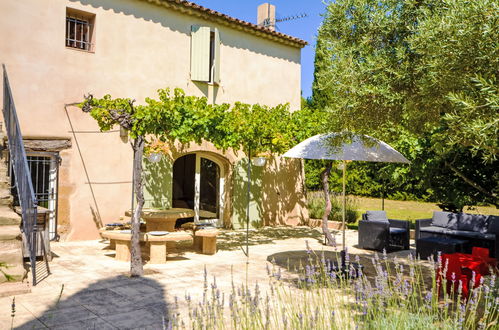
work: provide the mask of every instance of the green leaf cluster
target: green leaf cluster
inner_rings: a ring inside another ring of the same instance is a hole
[[[321,27],[318,32],[315,79],[313,89],[313,103],[328,110],[332,131],[347,130],[374,135],[390,141],[396,139],[391,128],[399,127],[421,136],[444,122],[448,131],[441,138],[443,144],[469,147],[486,162],[495,160],[498,152],[497,77],[499,66],[499,3],[493,0],[338,0],[329,4]]]
[[[382,188],[390,196],[436,201],[459,208],[466,203],[498,203],[497,197],[499,181],[497,158],[499,147],[498,125],[499,121],[497,75],[499,67],[499,2],[492,0],[339,0],[329,3],[317,39],[312,105],[328,119],[324,131],[350,131],[373,136],[388,142],[413,162],[409,167],[397,167],[393,165],[353,164],[349,167],[355,193],[380,196]],[[321,164],[314,163],[313,167],[315,172],[319,171]]]
[[[291,112],[287,104],[272,107],[256,104],[252,105],[238,102],[232,105],[228,104],[210,104],[205,97],[188,96],[180,89],[171,90],[167,88],[158,90],[158,99],[147,98],[144,105],[135,105],[133,100],[126,98],[119,98],[113,99],[109,94],[101,98],[91,98],[81,104],[82,108],[89,107],[91,116],[95,119],[103,132],[109,130],[115,125],[120,125],[129,130],[130,137],[145,136],[153,136],[162,141],[178,141],[183,143],[207,141],[211,142],[218,148],[224,150],[231,148],[255,155],[261,153],[281,153],[316,131],[317,124],[320,120],[313,110],[307,108],[302,111]]]

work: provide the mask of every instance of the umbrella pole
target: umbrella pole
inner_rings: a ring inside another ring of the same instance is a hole
[[[344,251],[346,248],[345,235],[346,215],[346,193],[345,195],[346,189],[346,179],[345,181],[346,173],[346,161],[343,161],[343,195],[342,216],[343,237],[343,241],[342,242]]]
[[[343,249],[342,258],[342,267],[346,266],[345,265],[346,249],[346,235],[345,231],[346,221],[346,194],[345,196],[346,188],[346,184],[345,180],[346,174],[346,165],[347,167],[346,161],[343,161],[343,190],[342,213],[342,229],[343,233],[342,242]]]

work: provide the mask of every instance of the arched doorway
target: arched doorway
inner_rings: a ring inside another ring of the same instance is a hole
[[[220,227],[223,223],[224,185],[224,177],[223,168],[217,159],[209,155],[202,153],[192,153],[178,158],[173,165],[173,177],[172,206],[175,207],[194,209],[196,215],[194,219],[195,223],[201,221],[210,222]]]

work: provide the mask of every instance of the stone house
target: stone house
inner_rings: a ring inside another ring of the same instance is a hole
[[[83,101],[83,94],[91,93],[98,97],[109,94],[115,97],[129,97],[141,102],[147,97],[155,97],[159,88],[181,88],[189,95],[204,96],[212,103],[257,103],[272,106],[288,102],[292,110],[300,108],[300,52],[307,42],[261,26],[240,20],[186,1],[167,0],[1,0],[0,5],[0,62],[6,64],[39,204],[52,210],[50,222],[51,236],[74,240],[97,238],[99,227],[106,223],[117,221],[131,206],[132,151],[126,137],[117,129],[107,133],[100,132],[94,120],[70,104]],[[221,152],[208,143],[177,146],[157,164],[144,161],[146,173],[146,207],[186,207],[198,210],[195,218],[217,218],[218,224],[236,228],[243,226],[247,201],[245,192],[247,159],[242,152]],[[307,218],[303,188],[304,177],[302,162],[274,157],[263,167],[253,169],[253,186],[250,206],[252,225],[297,224]]]

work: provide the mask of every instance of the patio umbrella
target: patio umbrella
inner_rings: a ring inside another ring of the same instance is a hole
[[[329,133],[316,135],[303,141],[286,152],[282,157],[327,160],[339,160],[343,161],[342,167],[343,173],[343,208],[342,213],[343,235],[342,243],[344,253],[345,247],[345,220],[346,216],[345,205],[346,204],[345,193],[346,161],[353,161],[386,162],[405,163],[410,163],[404,156],[386,143],[366,135],[358,135],[348,132],[343,133]]]

